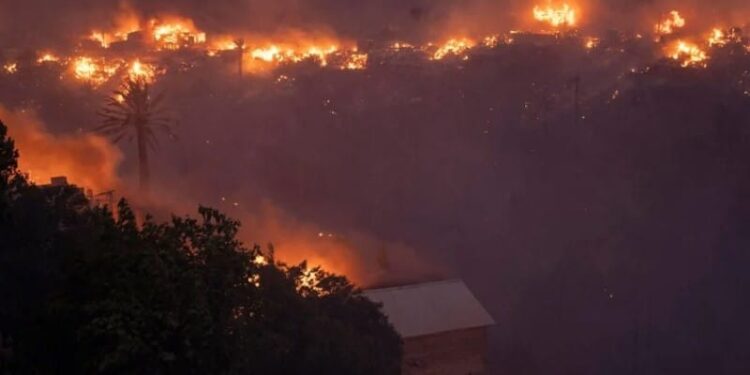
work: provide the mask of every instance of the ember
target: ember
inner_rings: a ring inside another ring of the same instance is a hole
[[[353,70],[358,70],[365,69],[367,64],[368,58],[367,54],[353,52],[348,58],[345,65],[343,67],[344,69]]]
[[[3,66],[3,69],[6,73],[11,74],[15,74],[18,70],[18,64],[16,63],[8,63]]]
[[[50,53],[46,53],[37,59],[37,61],[38,63],[55,62],[59,61],[59,58],[56,56]]]

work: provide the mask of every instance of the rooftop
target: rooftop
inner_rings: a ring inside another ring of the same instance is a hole
[[[408,338],[434,334],[451,331],[489,326],[495,324],[493,319],[461,280],[447,280],[435,282],[409,285],[390,288],[365,290],[364,294],[373,301],[383,304],[383,311],[403,338]]]

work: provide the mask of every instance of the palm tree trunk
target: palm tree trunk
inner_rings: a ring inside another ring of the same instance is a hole
[[[148,140],[144,124],[136,124],[138,154],[139,168],[139,189],[142,194],[147,194],[150,186],[150,175],[148,153]]]
[[[242,47],[238,48],[239,52],[238,60],[239,70],[238,72],[240,79],[243,75],[243,63],[244,55]]]

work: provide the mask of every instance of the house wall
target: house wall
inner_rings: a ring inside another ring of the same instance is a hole
[[[487,328],[475,328],[412,338],[404,339],[404,354],[402,368],[402,375],[469,375],[486,374],[487,352]]]

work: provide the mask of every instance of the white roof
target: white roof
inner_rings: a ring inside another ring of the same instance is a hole
[[[456,330],[489,326],[496,323],[461,280],[447,280],[436,282],[410,285],[390,288],[365,290],[363,294],[371,300],[383,304],[383,311],[403,338],[422,336]]]

